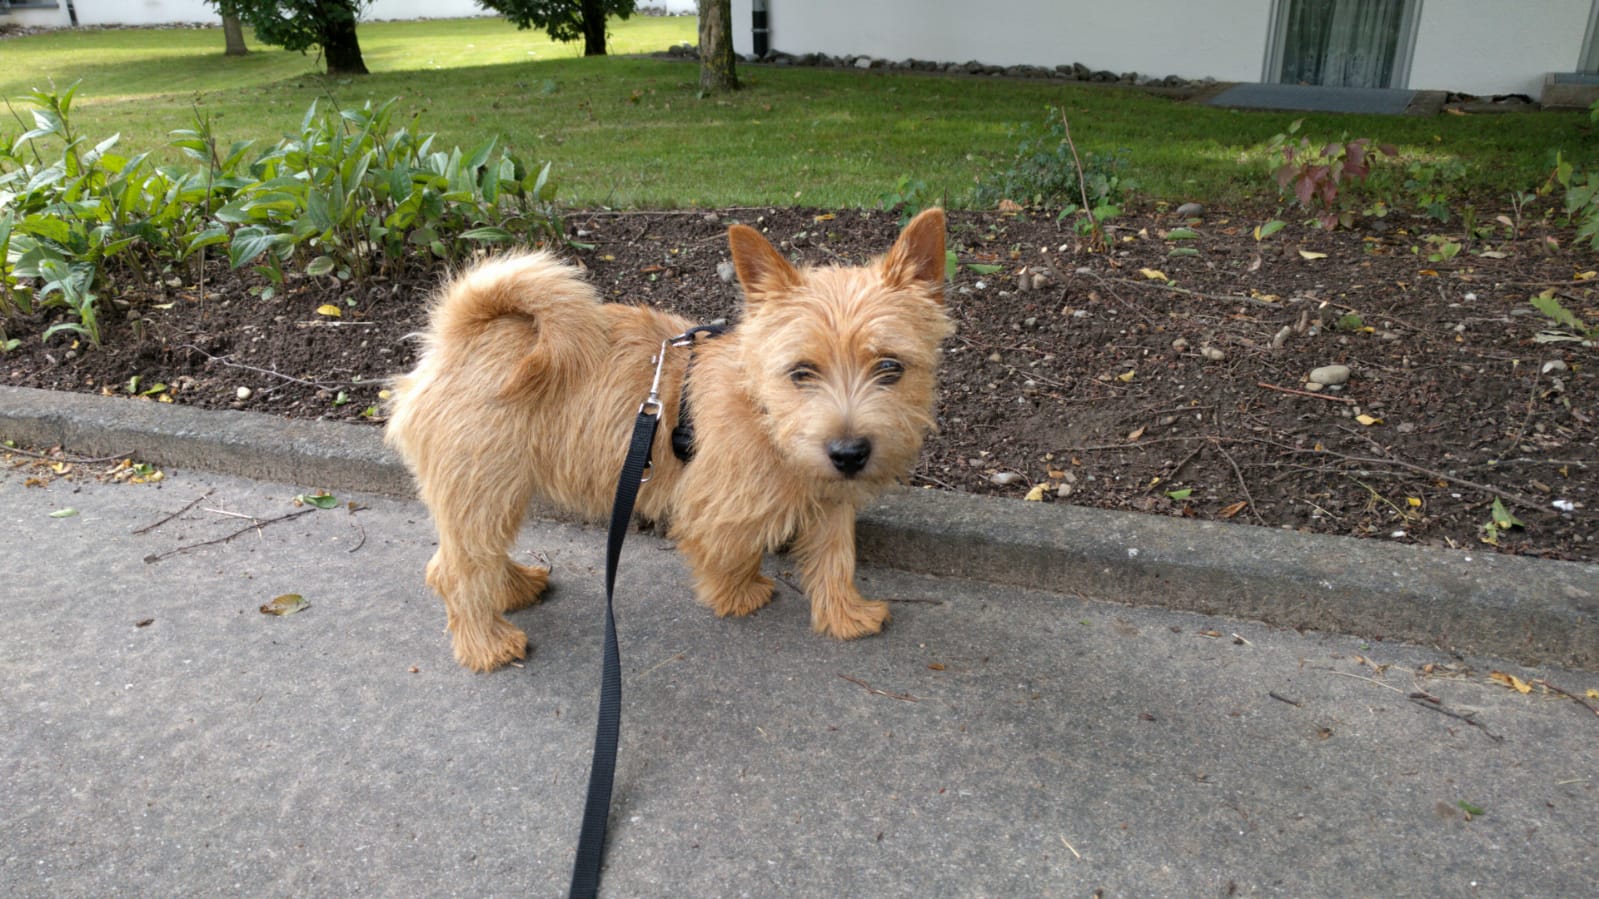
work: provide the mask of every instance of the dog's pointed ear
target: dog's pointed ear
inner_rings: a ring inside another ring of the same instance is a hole
[[[946,221],[943,209],[931,208],[920,213],[904,228],[896,242],[881,263],[884,280],[894,286],[909,286],[917,284],[934,288],[935,295],[941,297],[946,268],[945,237]]]
[[[757,230],[745,225],[735,224],[728,229],[728,239],[733,262],[748,304],[753,304],[768,296],[784,295],[799,285],[804,278]]]

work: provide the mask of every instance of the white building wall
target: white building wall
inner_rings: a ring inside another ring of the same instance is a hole
[[[1451,90],[1480,95],[1519,93],[1538,98],[1547,72],[1576,72],[1594,0],[1543,0],[1508,3],[1485,3],[1478,0],[1422,0],[1416,47],[1412,63],[1409,88],[1427,90]]]
[[[792,54],[864,55],[893,60],[915,58],[949,62],[973,60],[994,65],[1082,63],[1094,69],[1248,82],[1262,80],[1273,0],[991,0],[981,5],[965,0],[768,0],[771,48]],[[1522,92],[1537,97],[1546,73],[1575,71],[1595,0],[1519,0],[1513,3],[1478,0],[1420,0],[1420,15],[1408,86],[1415,89],[1452,90],[1484,95]],[[736,51],[752,52],[751,0],[732,0]]]
[[[27,27],[53,28],[70,26],[70,15],[63,1],[57,7],[49,8],[30,7],[26,8],[14,8],[0,15],[0,23],[14,24]]]
[[[977,5],[967,0],[768,0],[772,48],[794,54],[864,55],[893,60],[913,58],[948,62],[976,61],[996,65],[1028,64],[1050,66],[1079,62],[1091,68],[1160,76],[1210,77],[1231,81],[1258,81],[1265,53],[1271,0],[1125,0],[1118,2],[1043,0],[995,0]],[[736,52],[752,52],[751,0],[732,0]]]

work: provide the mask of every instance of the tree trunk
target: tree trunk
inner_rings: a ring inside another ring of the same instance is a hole
[[[244,39],[241,22],[237,16],[230,13],[224,13],[222,17],[222,27],[225,39],[225,56],[245,56],[248,52]]]
[[[326,30],[322,46],[328,74],[367,74],[368,70],[364,63],[357,36],[355,20],[353,16],[347,19],[339,17],[326,20]]]
[[[739,86],[735,70],[735,57],[730,29],[731,16],[731,0],[698,0],[700,69],[700,90],[704,93],[719,93],[737,90]]]
[[[580,5],[584,35],[584,56],[603,56],[607,54],[606,37],[606,12],[603,0],[582,0]]]

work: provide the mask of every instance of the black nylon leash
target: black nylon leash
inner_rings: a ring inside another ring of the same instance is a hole
[[[597,895],[603,858],[619,740],[621,704],[621,670],[613,601],[615,577],[623,543],[629,527],[639,487],[648,480],[651,449],[663,407],[659,397],[661,375],[667,348],[692,345],[698,333],[719,334],[723,329],[716,326],[701,326],[664,341],[655,360],[655,375],[647,398],[639,409],[629,448],[619,477],[608,532],[605,579],[605,625],[600,700],[589,780],[569,895],[575,899],[591,899]]]
[[[630,522],[638,488],[643,483],[661,407],[647,402],[638,413],[629,450],[619,480],[608,533],[605,580],[606,596],[602,675],[598,716],[591,763],[591,769],[569,895],[575,899],[591,899],[597,895],[618,749],[621,706],[621,672],[613,605],[614,580],[621,550]]]

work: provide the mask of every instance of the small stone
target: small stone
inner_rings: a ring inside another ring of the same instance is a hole
[[[1189,346],[1189,342],[1184,338],[1180,337],[1172,341],[1171,345],[1172,349],[1180,353],[1186,351]]]
[[[1325,386],[1339,385],[1347,382],[1350,376],[1350,370],[1348,366],[1340,365],[1329,365],[1317,368],[1311,371],[1308,377],[1309,382]]]
[[[1319,392],[1324,389],[1324,385],[1314,382],[1308,382],[1303,385],[1303,389],[1311,393]]]
[[[1003,356],[997,351],[987,356],[987,361],[994,363],[999,363],[1003,362]]]
[[[1201,347],[1200,353],[1207,359],[1211,361],[1221,361],[1225,359],[1225,353],[1221,350],[1217,348],[1209,346]]]
[[[242,386],[237,389],[235,395],[238,400],[243,401],[249,400],[253,396],[253,391],[248,387]]]
[[[1559,359],[1552,359],[1544,363],[1541,367],[1541,373],[1546,374],[1553,372],[1561,372],[1566,371],[1568,367],[1564,361]]]
[[[734,264],[730,261],[723,261],[717,265],[717,273],[719,278],[725,283],[731,283],[734,279],[736,272]]]
[[[1025,482],[1024,476],[1019,473],[1011,471],[1002,471],[994,474],[989,477],[989,482],[997,486],[1011,486]]]
[[[714,212],[709,212],[704,215],[703,219],[706,224],[713,225],[719,224],[720,219],[718,214]]]
[[[1189,202],[1181,205],[1175,210],[1175,215],[1181,218],[1198,218],[1202,217],[1204,210],[1201,204],[1193,202]]]
[[[1064,499],[1070,496],[1073,492],[1073,488],[1070,484],[1062,483],[1057,487],[1056,494],[1058,498]]]

